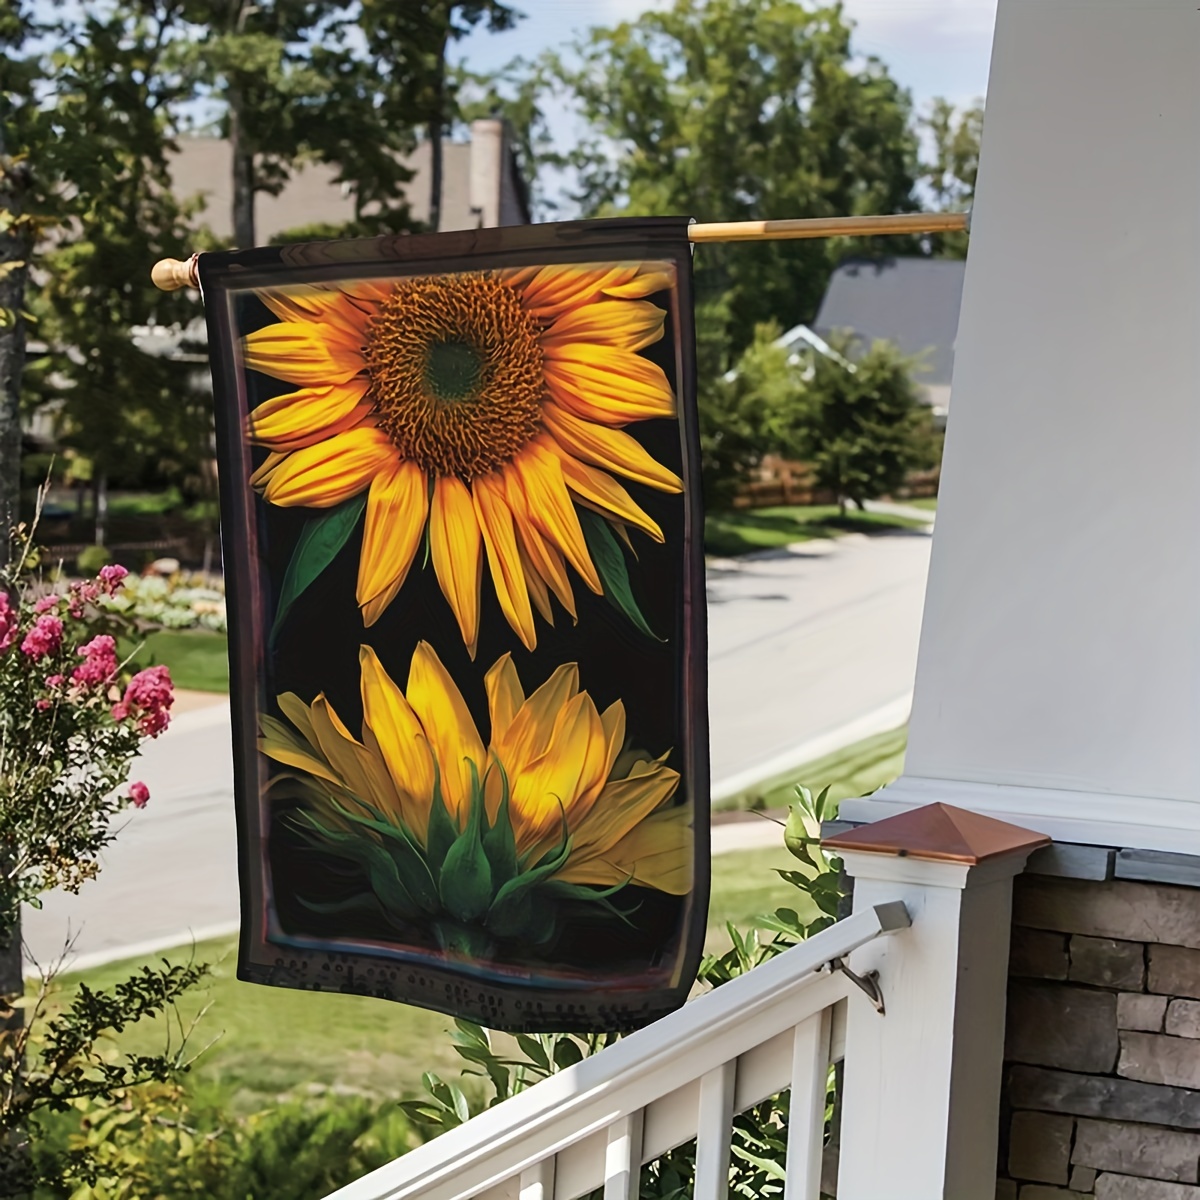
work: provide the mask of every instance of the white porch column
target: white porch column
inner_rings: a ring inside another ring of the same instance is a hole
[[[1195,0],[999,0],[982,158],[958,337],[946,452],[904,778],[875,798],[843,804],[841,816],[861,822],[938,799],[999,815],[1067,841],[1200,853],[1200,12]]]
[[[912,926],[853,954],[850,966],[860,976],[876,971],[886,1011],[880,1015],[865,997],[852,996],[848,1009],[838,1188],[838,1200],[991,1200],[995,1193],[998,1116],[1003,1052],[1012,880],[1032,850],[1048,841],[1044,836],[944,805],[931,805],[828,840],[824,847],[841,855],[854,882],[854,911],[885,901],[903,900]]]

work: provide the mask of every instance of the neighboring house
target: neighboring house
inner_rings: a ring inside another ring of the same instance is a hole
[[[442,231],[530,223],[527,187],[516,163],[510,133],[502,119],[487,119],[471,122],[469,141],[443,141]],[[281,232],[318,223],[341,224],[354,218],[354,204],[350,185],[336,183],[336,167],[315,162],[296,169],[278,197],[259,192],[256,198],[256,231],[259,242],[265,244]],[[182,138],[170,168],[176,192],[182,198],[201,194],[206,204],[197,219],[222,238],[232,237],[232,162],[229,142],[219,137],[199,136]],[[405,188],[414,219],[428,220],[430,193],[430,144],[422,141],[406,161],[414,175]]]
[[[857,260],[844,263],[834,271],[812,329],[826,340],[837,331],[850,332],[867,344],[879,339],[893,342],[901,352],[920,360],[915,377],[936,417],[944,421],[948,407],[965,267],[962,260],[903,257],[873,261]]]

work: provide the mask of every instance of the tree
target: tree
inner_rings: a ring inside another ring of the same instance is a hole
[[[923,179],[931,194],[938,211],[968,211],[973,203],[978,172],[984,112],[982,99],[961,110],[943,98],[935,98],[919,122],[932,146],[932,157],[923,167]],[[966,258],[967,234],[954,232],[931,240],[934,251],[947,257]]]
[[[162,294],[149,281],[152,262],[187,244],[187,209],[172,196],[168,163],[174,107],[187,95],[185,83],[164,67],[174,15],[173,0],[139,0],[134,4],[82,15],[57,27],[58,49],[41,85],[52,134],[61,144],[79,147],[69,158],[63,151],[55,168],[61,187],[71,196],[55,238],[41,248],[39,282],[30,300],[46,350],[27,380],[29,403],[59,401],[61,441],[89,464],[96,493],[96,539],[104,542],[104,495],[107,476],[145,463],[176,462],[179,480],[201,474],[200,462],[211,450],[211,403],[194,378],[195,366],[145,352],[131,335],[133,326],[182,326],[199,311],[188,293]]]
[[[799,421],[804,411],[806,395],[800,366],[791,361],[788,349],[777,344],[780,330],[776,323],[757,326],[753,341],[726,375],[702,380],[698,398],[701,429],[701,475],[706,506],[711,509],[727,508],[736,491],[767,453],[785,452],[797,442]]]
[[[731,220],[812,217],[914,210],[917,143],[910,124],[911,100],[877,59],[859,57],[852,44],[852,29],[839,6],[810,7],[787,0],[674,0],[672,7],[611,28],[595,30],[578,50],[581,66],[558,62],[554,71],[593,132],[571,157],[577,176],[577,196],[585,215],[691,213],[702,219]],[[844,240],[760,243],[703,248],[696,259],[698,304],[725,297],[730,351],[736,354],[751,341],[756,324],[773,319],[788,327],[812,316],[823,294],[829,271],[848,246]]]
[[[408,124],[423,127],[430,145],[430,173],[429,226],[434,232],[440,228],[443,181],[443,136],[457,119],[458,74],[448,69],[447,56],[450,45],[482,23],[493,33],[512,28],[519,16],[510,4],[495,0],[411,0],[400,5],[387,0],[362,0],[359,24],[366,41],[369,60],[386,73],[390,81],[390,103],[403,111]]]
[[[864,502],[893,492],[902,485],[910,471],[935,465],[936,457],[931,415],[919,399],[911,377],[911,363],[888,343],[876,342],[864,353],[857,354],[847,339],[836,339],[837,358],[819,354],[812,355],[812,376],[807,382],[801,453],[813,468],[817,483],[837,495],[843,515],[849,500],[862,510]],[[852,364],[841,356],[854,355]]]

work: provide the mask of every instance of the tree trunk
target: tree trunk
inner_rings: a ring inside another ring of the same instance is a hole
[[[108,523],[108,481],[106,472],[101,469],[97,469],[94,485],[94,544],[103,546],[107,543]]]
[[[247,250],[256,244],[254,205],[255,196],[254,183],[254,158],[252,150],[247,146],[242,126],[241,109],[243,101],[240,89],[231,87],[229,93],[229,132],[232,155],[233,183],[232,216],[234,247]]]
[[[19,521],[21,452],[20,389],[25,359],[25,325],[23,317],[28,262],[33,243],[27,226],[20,220],[29,183],[28,167],[8,159],[0,124],[0,210],[17,219],[0,228],[0,567],[8,562],[10,530]],[[4,1063],[3,1041],[22,1028],[24,1009],[12,1005],[23,993],[20,916],[16,916],[11,927],[0,925],[0,1060],[4,1072],[21,1071],[21,1064]],[[20,1175],[28,1157],[28,1144],[22,1130],[13,1132],[0,1149],[0,1170]],[[10,1176],[6,1194],[19,1196],[21,1184]]]
[[[19,521],[21,442],[20,408],[20,387],[25,358],[25,324],[23,318],[28,259],[31,248],[27,228],[18,220],[15,225],[0,230],[0,564],[7,560],[9,530]],[[21,163],[13,163],[5,156],[2,127],[0,130],[0,210],[20,218],[28,179],[27,168]]]

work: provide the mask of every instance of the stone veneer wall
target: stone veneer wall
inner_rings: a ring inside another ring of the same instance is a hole
[[[1182,856],[1057,845],[1035,857],[1015,885],[1004,1089],[1001,1117],[998,1200],[1200,1200],[1200,861]]]

